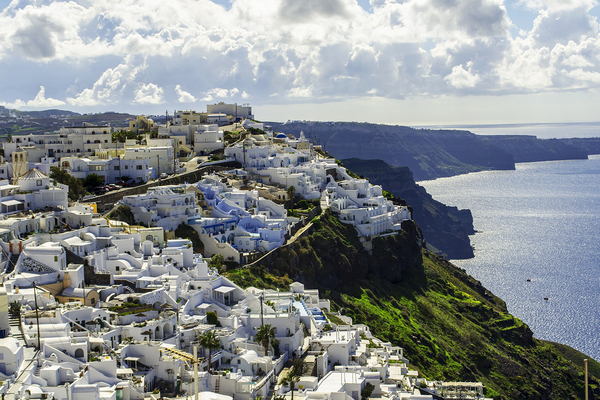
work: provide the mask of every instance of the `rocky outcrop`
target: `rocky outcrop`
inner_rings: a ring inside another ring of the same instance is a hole
[[[402,199],[411,207],[413,212],[412,216],[422,230],[424,238],[428,245],[433,247],[446,255],[449,259],[461,259],[473,257],[473,252],[468,235],[474,234],[473,221],[470,210],[460,210],[455,207],[449,207],[433,199],[422,186],[416,185],[412,173],[408,167],[393,167],[380,160],[362,160],[354,158],[342,160],[344,166],[353,172],[369,179],[371,183],[382,186],[385,190]]]

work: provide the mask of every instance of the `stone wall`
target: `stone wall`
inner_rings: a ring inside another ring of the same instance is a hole
[[[217,171],[229,170],[233,168],[241,168],[241,163],[234,161],[226,163],[222,163],[218,165],[202,167],[196,170],[169,177],[161,180],[155,180],[146,184],[130,188],[124,188],[117,191],[114,191],[85,200],[83,203],[96,203],[99,214],[109,210],[120,200],[125,196],[146,193],[149,188],[158,186],[173,185],[187,182],[192,183],[200,181],[204,175]]]

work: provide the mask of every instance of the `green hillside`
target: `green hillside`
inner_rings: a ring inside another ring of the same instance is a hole
[[[405,222],[401,234],[374,239],[372,254],[363,249],[353,227],[343,224],[327,211],[313,226],[309,233],[289,246],[280,248],[256,266],[229,271],[229,277],[242,286],[271,287],[287,287],[294,279],[319,289],[322,295],[330,299],[335,310],[341,309],[357,323],[367,324],[375,335],[403,347],[414,368],[418,369],[427,379],[442,380],[482,381],[488,389],[487,395],[499,399],[583,399],[583,369],[564,348],[560,350],[553,344],[535,339],[526,324],[509,314],[503,301],[488,291],[477,281],[444,259],[422,248],[421,232],[413,222]],[[600,397],[597,375],[591,377],[592,388],[591,399]]]

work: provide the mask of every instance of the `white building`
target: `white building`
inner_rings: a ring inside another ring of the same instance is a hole
[[[227,104],[223,102],[219,102],[219,103],[207,105],[207,110],[208,114],[224,114],[233,117],[235,121],[240,121],[244,119],[254,119],[251,106],[247,102],[241,105],[233,104]]]
[[[173,186],[161,186],[148,189],[146,194],[126,196],[121,200],[122,203],[129,206],[137,221],[143,223],[148,226],[160,226],[167,230],[175,230],[182,223],[187,223],[188,219],[192,219],[200,217],[202,212],[196,205],[196,198],[194,190],[188,193],[186,185],[175,185]]]

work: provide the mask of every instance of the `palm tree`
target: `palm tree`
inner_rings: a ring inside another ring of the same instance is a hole
[[[212,351],[220,349],[221,343],[217,336],[215,332],[211,330],[212,331],[207,331],[200,335],[199,339],[199,343],[202,348],[209,350],[209,362],[208,369],[209,373],[211,372],[212,360]]]
[[[301,378],[300,376],[296,375],[296,369],[292,368],[288,373],[280,382],[280,384],[286,386],[290,386],[291,394],[291,400],[293,400],[295,385],[299,382]]]
[[[266,324],[259,327],[257,332],[255,336],[255,342],[262,344],[265,350],[265,356],[269,355],[268,354],[268,349],[270,341],[275,338],[275,328],[270,325],[272,324]]]
[[[289,199],[290,197],[291,203],[291,210],[293,211],[294,200],[295,192],[295,187],[292,185],[288,187],[287,192]]]

